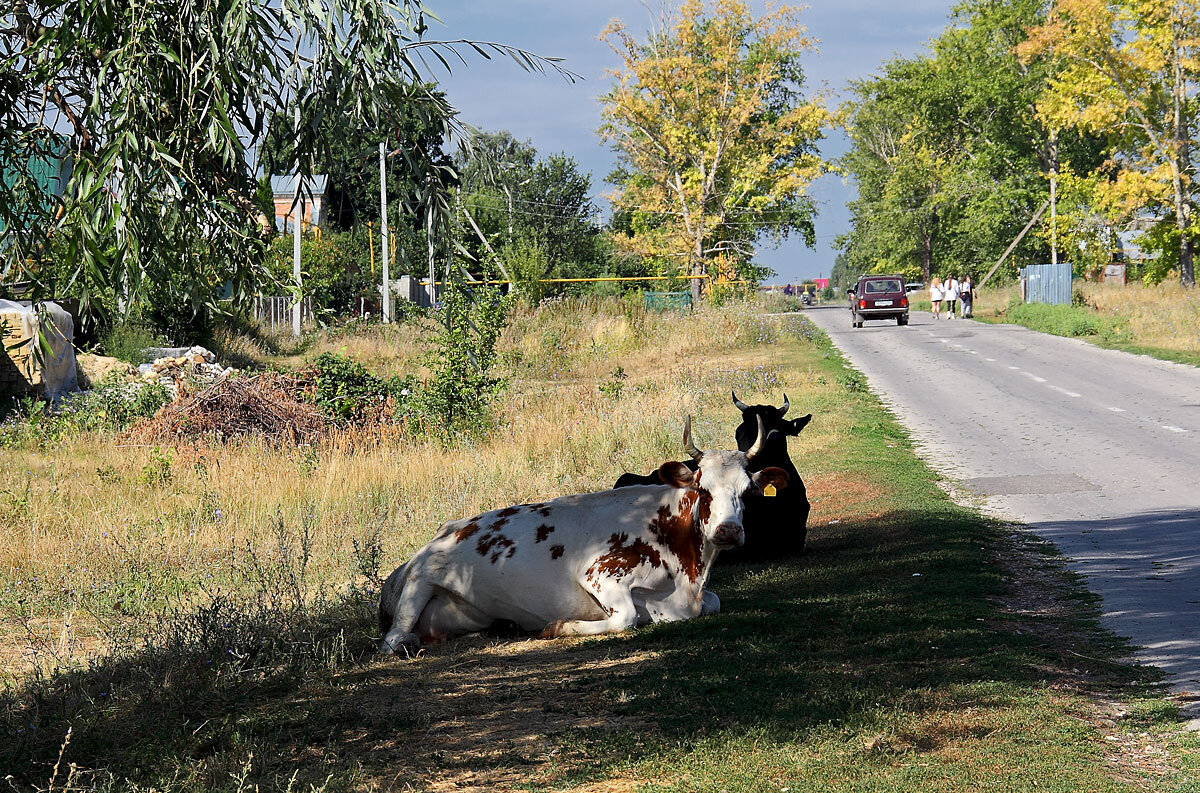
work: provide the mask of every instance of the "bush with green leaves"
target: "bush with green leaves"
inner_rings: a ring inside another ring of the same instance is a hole
[[[126,429],[139,419],[152,416],[172,398],[163,384],[143,382],[126,383],[115,380],[104,380],[93,390],[70,395],[53,410],[44,400],[28,397],[17,401],[0,427],[0,446],[39,446],[69,435],[85,432],[116,432]]]
[[[376,414],[391,400],[396,408],[395,413],[402,413],[414,389],[414,380],[410,377],[379,378],[361,364],[347,357],[327,352],[321,354],[312,365],[314,380],[313,400],[318,407],[329,416],[353,423],[359,423]]]
[[[304,236],[301,244],[302,294],[312,297],[316,309],[335,315],[346,314],[356,311],[359,297],[376,298],[375,284],[370,268],[370,241],[365,227],[355,232],[329,233],[318,236]],[[275,239],[268,257],[270,272],[275,283],[271,288],[276,295],[290,294],[293,287],[293,238],[288,234]]]

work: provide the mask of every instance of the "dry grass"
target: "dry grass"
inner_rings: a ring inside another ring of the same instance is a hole
[[[694,414],[701,444],[730,447],[737,415],[727,400],[732,388],[744,399],[777,402],[786,390],[798,411],[821,413],[793,449],[836,450],[845,421],[837,414],[838,385],[769,350],[789,318],[762,318],[752,306],[741,304],[684,315],[647,316],[637,305],[595,300],[552,303],[541,308],[517,307],[502,346],[511,383],[500,405],[496,431],[475,445],[448,448],[437,442],[398,437],[372,441],[336,437],[312,446],[273,447],[251,437],[221,445],[140,446],[101,434],[81,435],[52,450],[7,450],[0,458],[0,508],[7,528],[0,536],[0,603],[46,621],[52,635],[77,610],[70,629],[84,642],[105,619],[154,613],[164,602],[231,581],[230,568],[250,548],[270,548],[274,524],[309,525],[313,536],[311,569],[320,583],[341,587],[356,574],[353,544],[381,543],[385,571],[423,544],[442,522],[499,506],[608,487],[624,470],[645,471],[681,454],[680,430],[684,415]],[[373,328],[353,338],[324,338],[284,364],[294,365],[327,349],[353,355],[372,368],[399,373],[417,364],[415,328]]]
[[[1200,354],[1200,291],[1195,288],[1185,289],[1177,281],[1151,286],[1134,283],[1124,287],[1115,284],[1085,283],[1081,285],[1084,296],[1100,313],[1122,318],[1133,341],[1138,344]]]
[[[1195,355],[1200,354],[1200,290],[1184,288],[1176,282],[1168,282],[1153,286],[1147,286],[1137,282],[1126,285],[1076,281],[1076,287],[1095,311],[1116,323],[1122,342],[1113,346],[1166,350]],[[976,299],[975,314],[983,319],[1003,317],[1008,305],[1020,295],[1016,285],[982,290]]]

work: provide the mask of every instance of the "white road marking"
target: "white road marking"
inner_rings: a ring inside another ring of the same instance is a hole
[[[1077,398],[1081,396],[1081,394],[1074,392],[1068,390],[1058,386],[1054,385],[1049,385],[1048,387],[1054,390],[1064,394],[1070,397]]]
[[[1008,368],[1011,370],[1019,371],[1020,370],[1019,367],[1010,365]]]
[[[1170,425],[1161,425],[1163,429],[1178,433],[1184,433],[1188,431],[1186,429]]]
[[[1023,370],[1022,374],[1039,383],[1043,383],[1046,382],[1046,379],[1033,374],[1029,372],[1024,372]]]
[[[1122,412],[1127,412],[1122,408],[1109,406],[1108,409],[1109,411],[1121,413]]]
[[[942,343],[948,344],[950,342],[946,339],[937,339]]]
[[[988,357],[985,360],[989,362],[996,362],[996,359]]]

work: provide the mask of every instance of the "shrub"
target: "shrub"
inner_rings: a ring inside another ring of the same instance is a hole
[[[377,377],[360,364],[346,357],[327,352],[322,354],[313,362],[314,384],[313,398],[315,404],[329,416],[352,422],[362,422],[373,414],[377,414],[391,400],[393,408],[407,404],[414,387],[413,379],[393,377],[385,379]]]
[[[487,429],[492,403],[503,387],[503,380],[493,374],[497,360],[496,343],[505,325],[509,303],[494,286],[484,285],[472,288],[457,282],[444,292],[442,308],[437,312],[442,327],[428,361],[432,375],[420,395],[419,408],[444,433],[464,432],[474,433]]]

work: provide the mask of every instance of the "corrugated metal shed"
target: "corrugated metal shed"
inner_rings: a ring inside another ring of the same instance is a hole
[[[1066,261],[1055,264],[1041,264],[1024,266],[1021,270],[1022,293],[1026,303],[1044,303],[1052,305],[1061,305],[1070,304],[1072,296],[1072,265]]]

